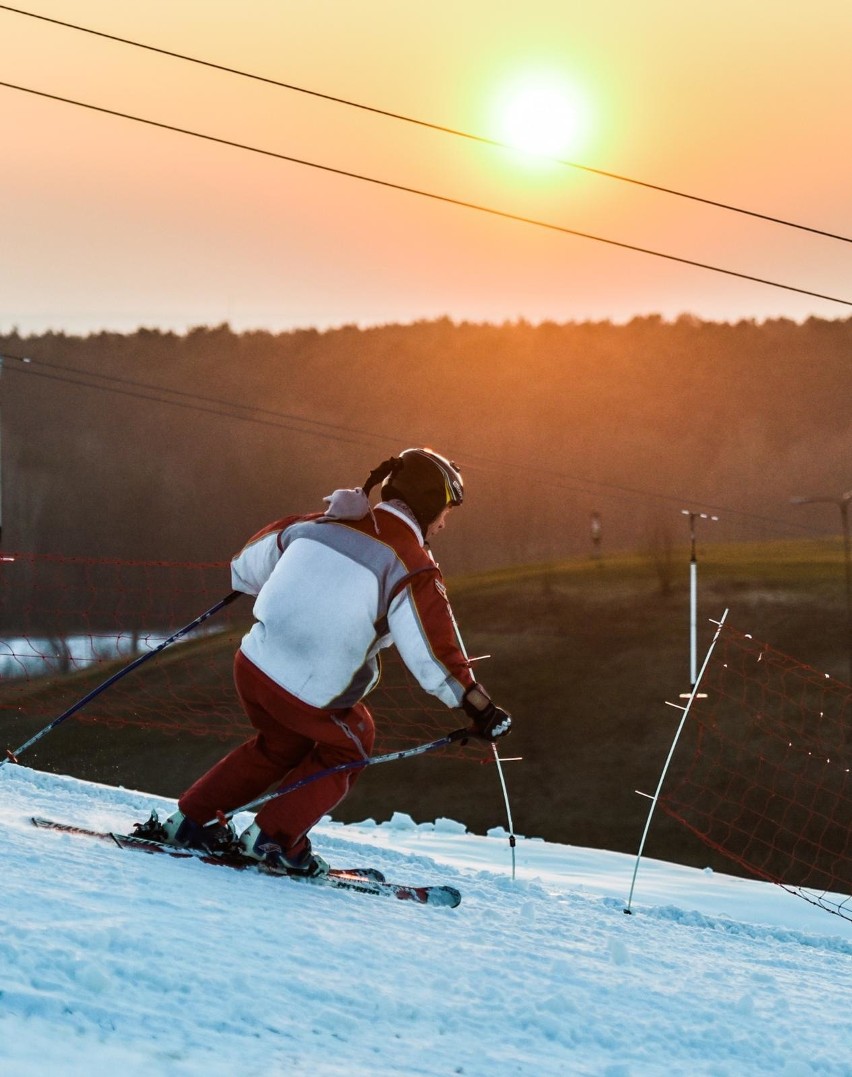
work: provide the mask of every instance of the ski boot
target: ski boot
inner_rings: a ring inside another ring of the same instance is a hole
[[[148,839],[179,848],[199,849],[215,855],[231,855],[241,852],[238,845],[235,827],[230,821],[227,825],[201,826],[178,810],[161,823],[156,810],[152,810],[150,818],[144,823],[134,824],[134,836]]]
[[[313,852],[310,841],[306,839],[306,844],[301,853],[295,856],[287,856],[278,842],[261,830],[257,823],[253,823],[239,836],[239,848],[243,855],[279,871],[286,871],[289,875],[312,878],[328,875],[330,869],[328,863],[321,857]]]

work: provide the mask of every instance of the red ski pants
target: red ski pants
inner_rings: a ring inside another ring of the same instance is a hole
[[[262,795],[271,787],[290,785],[322,770],[370,757],[375,737],[374,721],[363,702],[347,710],[325,711],[303,703],[270,679],[238,650],[234,665],[235,685],[244,710],[258,734],[231,752],[200,778],[181,796],[178,807],[187,816],[202,825],[214,818],[218,810],[228,812]],[[307,832],[341,801],[364,768],[358,768],[326,776],[268,802],[257,812],[256,821],[263,831],[280,843],[287,856],[298,856],[305,847]]]

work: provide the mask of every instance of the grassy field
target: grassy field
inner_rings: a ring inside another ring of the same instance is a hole
[[[675,549],[664,564],[649,555],[572,561],[500,571],[450,581],[450,593],[470,654],[490,656],[476,670],[496,700],[516,717],[515,733],[501,746],[505,754],[524,758],[505,766],[517,834],[635,853],[650,803],[635,791],[654,792],[680,713],[665,704],[689,689],[689,550]],[[842,547],[839,539],[698,548],[699,663],[725,610],[728,624],[824,673],[848,682],[846,619]],[[173,796],[223,753],[229,743],[132,727],[116,730],[71,720],[22,760],[30,765]],[[419,822],[448,816],[481,833],[506,821],[495,767],[468,761],[426,757],[370,769],[334,815],[342,820],[387,819],[394,810],[410,813]],[[648,855],[731,870],[731,866],[707,850],[678,825],[658,813],[646,848]],[[156,659],[144,676],[156,683],[156,662],[185,662],[187,677],[193,677],[193,649]],[[22,731],[7,718],[0,733],[8,742]],[[213,639],[192,644],[192,649],[222,647]]]

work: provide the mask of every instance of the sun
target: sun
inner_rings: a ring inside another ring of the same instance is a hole
[[[528,154],[546,157],[558,157],[575,149],[582,136],[585,125],[585,111],[581,98],[563,79],[549,75],[536,75],[520,80],[506,90],[499,107],[500,117],[499,125],[501,141]]]

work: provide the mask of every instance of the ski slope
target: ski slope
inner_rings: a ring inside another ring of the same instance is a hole
[[[464,893],[459,909],[435,909],[133,852],[72,835],[37,830],[27,822],[32,814],[104,828],[126,829],[154,806],[169,812],[171,801],[9,765],[0,768],[0,835],[2,946],[0,950],[0,1072],[4,1077],[122,1075],[126,1077],[257,1077],[302,1072],[320,1077],[373,1075],[499,1077],[503,1075],[633,1077],[648,1075],[852,1075],[852,925],[770,885],[646,860],[639,873],[631,917],[623,914],[634,862],[633,857],[519,838],[517,880],[512,882],[506,833],[476,836],[447,819],[416,827],[407,817],[347,826],[326,820],[316,829],[316,847],[335,864],[374,864],[398,882],[451,883]]]

